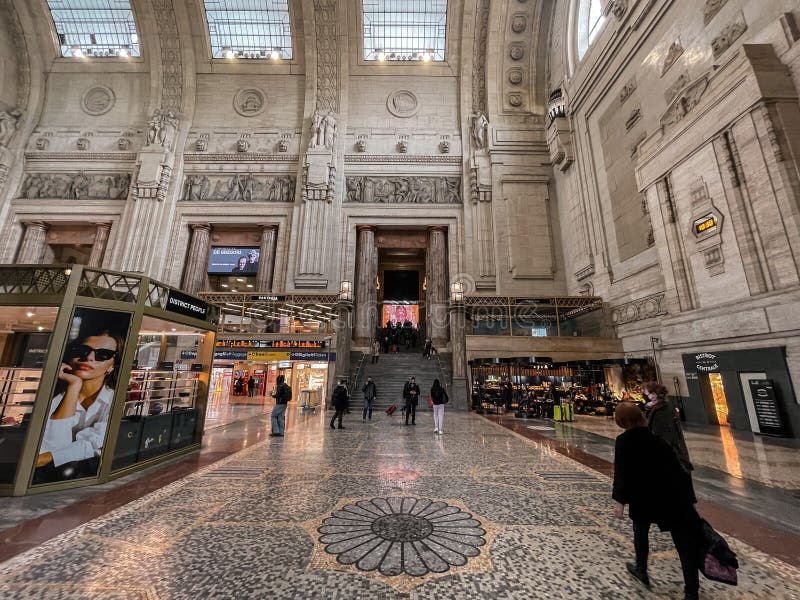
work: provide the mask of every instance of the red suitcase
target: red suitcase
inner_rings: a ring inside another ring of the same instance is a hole
[[[390,416],[396,411],[398,407],[397,404],[392,404],[391,406],[387,408],[386,413]]]

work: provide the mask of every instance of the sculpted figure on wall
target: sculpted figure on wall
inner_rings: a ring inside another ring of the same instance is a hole
[[[0,147],[8,147],[12,139],[16,132],[17,127],[22,116],[22,112],[17,109],[13,109],[8,112],[4,111],[0,112]]]
[[[324,147],[329,148],[333,148],[335,144],[337,125],[336,117],[331,112],[324,115],[318,111],[313,114],[312,121],[311,139],[309,144],[309,148]]]
[[[488,144],[487,139],[488,120],[483,112],[474,112],[471,117],[471,137],[473,142],[474,148],[479,149],[486,148]]]
[[[148,123],[147,138],[147,145],[159,145],[170,150],[177,130],[178,120],[174,112],[157,109]]]
[[[101,175],[89,175],[82,171],[74,175],[60,174],[32,173],[27,176],[22,187],[20,197],[31,199],[123,199],[127,197],[130,188],[131,174]]]
[[[352,203],[432,204],[453,204],[461,202],[461,181],[459,177],[346,177],[346,183],[347,193],[345,202]]]
[[[292,176],[257,176],[237,173],[232,175],[210,176],[200,174],[187,176],[184,182],[182,200],[188,201],[247,202],[292,202],[294,198],[296,177]]]

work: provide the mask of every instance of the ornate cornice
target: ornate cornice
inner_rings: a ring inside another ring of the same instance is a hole
[[[76,152],[25,152],[25,159],[32,161],[51,161],[68,160],[85,161],[89,160],[104,161],[134,161],[138,158],[136,153],[98,153]]]
[[[191,163],[218,162],[231,162],[242,163],[259,162],[282,163],[297,163],[299,160],[299,156],[295,154],[274,154],[252,153],[184,153],[184,162]]]
[[[664,306],[665,293],[660,293],[654,294],[617,306],[611,308],[611,322],[615,325],[621,325],[635,322],[666,315],[669,313]]]
[[[452,156],[430,155],[375,155],[347,154],[345,157],[345,164],[424,164],[428,163],[441,164],[456,164],[460,165],[462,161],[462,157],[457,155]]]

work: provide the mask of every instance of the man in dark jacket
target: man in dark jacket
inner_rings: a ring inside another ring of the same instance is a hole
[[[291,400],[292,394],[291,387],[285,383],[285,376],[279,375],[276,380],[276,387],[272,395],[275,400],[275,406],[272,411],[271,418],[272,431],[270,435],[274,437],[283,437],[285,430],[285,414],[288,402]]]
[[[513,387],[511,382],[506,377],[501,384],[500,388],[501,394],[501,402],[505,407],[508,412],[511,408],[513,396]]]
[[[334,423],[338,418],[338,428],[343,430],[342,420],[343,416],[347,409],[349,404],[349,395],[345,385],[345,381],[340,379],[336,387],[333,392],[332,399],[332,403],[335,410],[335,413],[330,422],[330,427],[335,429]]]
[[[420,393],[420,389],[416,382],[414,377],[411,377],[404,387],[403,393],[403,397],[405,401],[405,424],[409,425],[409,415],[411,418],[411,425],[415,425],[415,414]]]
[[[364,396],[364,403],[362,420],[371,420],[372,416],[373,403],[377,396],[377,388],[372,377],[368,377],[366,382],[362,389]]]

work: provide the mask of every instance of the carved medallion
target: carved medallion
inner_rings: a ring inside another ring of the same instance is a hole
[[[387,100],[387,108],[392,115],[401,118],[406,118],[414,116],[418,111],[420,106],[417,96],[412,92],[408,90],[396,90],[390,94]]]
[[[513,32],[518,34],[522,33],[526,30],[527,26],[527,15],[523,13],[518,13],[513,16],[511,24],[511,28]]]
[[[512,44],[509,50],[509,54],[512,59],[516,61],[523,59],[525,54],[525,48],[523,44]]]
[[[513,107],[519,107],[523,105],[523,97],[521,93],[517,92],[513,92],[508,94],[508,100],[509,104]]]
[[[523,79],[523,73],[522,69],[516,68],[508,70],[508,81],[513,85],[518,85],[522,83]]]
[[[109,112],[115,103],[115,96],[113,91],[109,88],[105,86],[94,86],[86,91],[83,96],[81,103],[81,107],[84,112],[93,116],[98,116]]]
[[[262,113],[266,106],[266,96],[261,90],[253,88],[241,89],[234,97],[233,106],[237,113],[246,117],[253,117]]]

